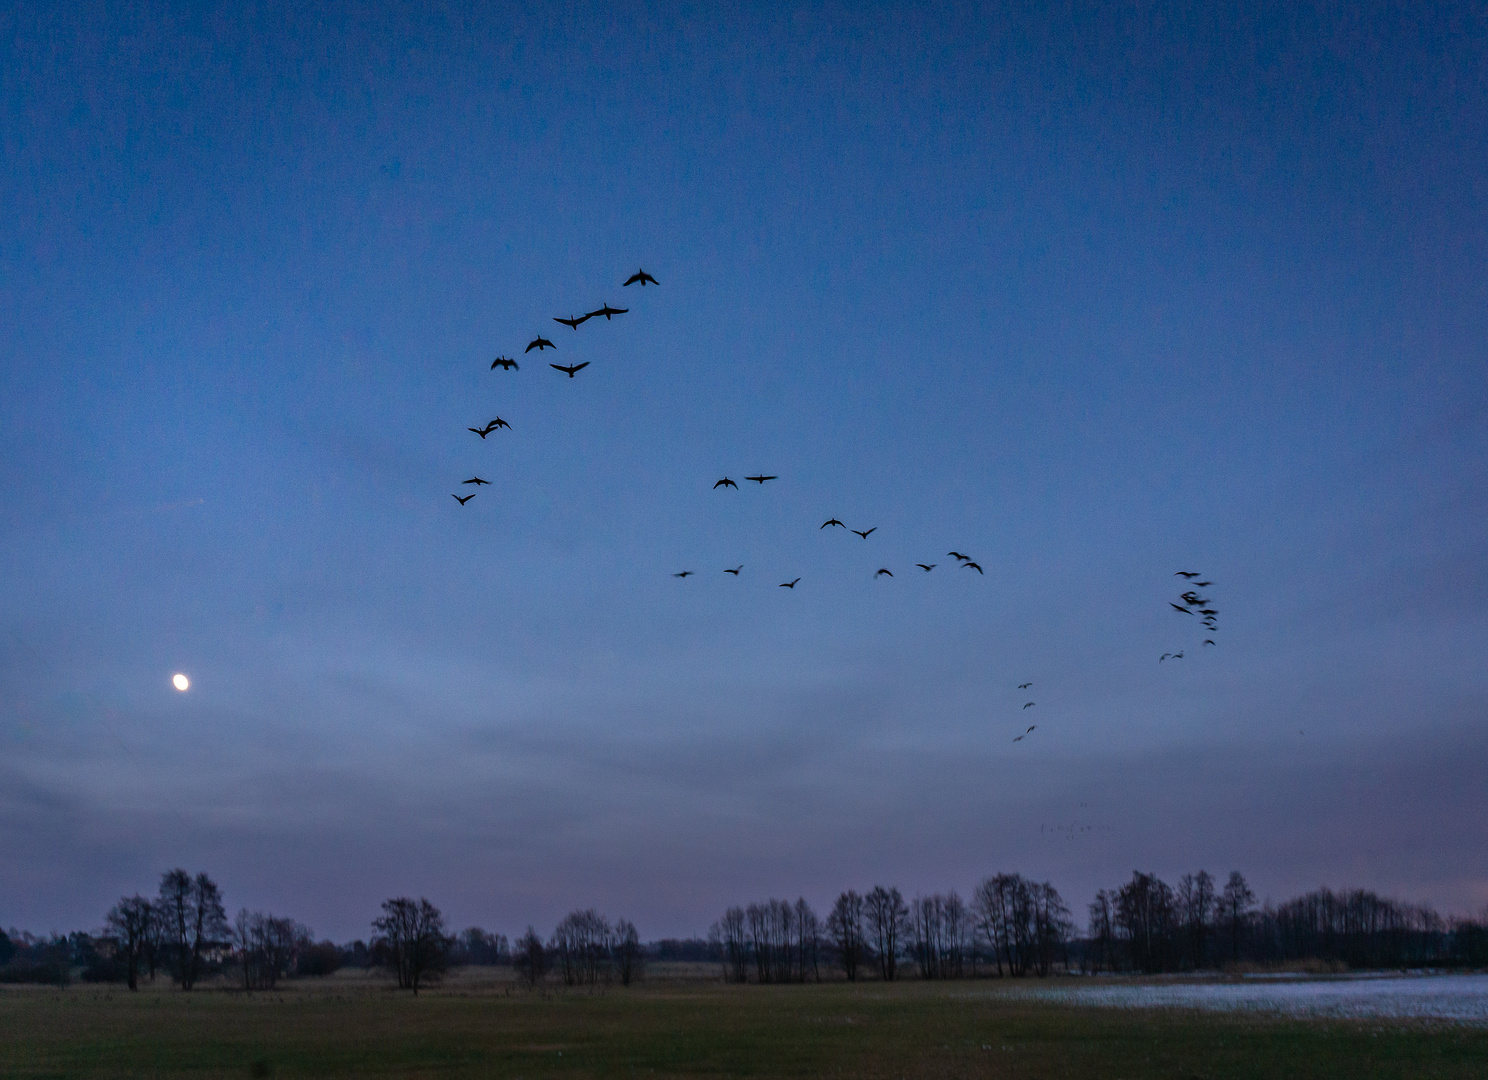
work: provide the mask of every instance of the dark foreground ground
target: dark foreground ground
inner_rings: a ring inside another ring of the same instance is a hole
[[[216,987],[185,994],[164,989],[139,992],[89,987],[0,989],[0,1077],[739,1077],[752,1076],[1121,1078],[1306,1078],[1317,1077],[1488,1078],[1488,1030],[1410,1023],[1281,1020],[1183,1012],[1096,1010],[1008,999],[994,982],[729,986],[710,981],[653,979],[637,988],[526,994],[506,984],[456,979],[416,998],[359,975],[298,983],[280,992],[248,996]]]

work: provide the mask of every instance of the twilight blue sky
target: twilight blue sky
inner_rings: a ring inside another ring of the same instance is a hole
[[[96,925],[110,902],[176,865],[213,872],[232,906],[271,907],[338,939],[361,935],[383,896],[426,893],[455,922],[514,932],[587,904],[634,920],[645,937],[700,932],[730,902],[802,892],[821,908],[842,888],[962,889],[1001,869],[1052,879],[1076,908],[1133,871],[1244,870],[1262,896],[1356,884],[1466,912],[1488,901],[1488,8],[1409,5],[550,5],[538,14],[490,5],[258,5],[0,5],[0,924],[43,930]],[[1188,567],[1208,574],[1221,621],[1216,648],[1167,605]],[[521,348],[540,331],[586,369],[570,381]],[[631,313],[572,331],[550,321],[606,302]],[[493,481],[462,509],[449,496],[473,473]],[[714,480],[758,471],[779,481],[714,492]],[[464,430],[499,414],[513,426],[483,442]],[[661,287],[619,287],[641,265]],[[973,555],[987,573],[957,569],[950,548]],[[833,514],[871,538],[817,528]],[[518,355],[520,371],[488,371],[495,354]]]

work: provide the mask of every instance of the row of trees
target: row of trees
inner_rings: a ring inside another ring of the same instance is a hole
[[[823,925],[803,898],[793,903],[776,899],[728,909],[710,930],[710,939],[718,948],[727,980],[744,983],[752,972],[759,982],[820,980],[824,955],[851,982],[868,970],[886,982],[899,977],[903,960],[912,963],[922,978],[957,978],[977,975],[982,968],[998,975],[1048,974],[1058,960],[1068,961],[1068,946],[1074,929],[1069,910],[1052,884],[1034,882],[1016,874],[998,874],[977,885],[969,905],[956,892],[919,896],[907,903],[898,889],[877,886],[864,895],[850,890],[839,895]]]
[[[1316,959],[1352,968],[1400,968],[1416,966],[1488,966],[1488,911],[1482,920],[1446,920],[1428,907],[1400,903],[1364,889],[1338,893],[1323,887],[1278,905],[1256,906],[1256,896],[1240,873],[1232,872],[1221,890],[1207,872],[1183,875],[1175,889],[1151,873],[1136,872],[1120,889],[1100,891],[1089,907],[1090,928],[1082,965],[1091,970],[1131,970],[1149,973],[1208,969],[1234,964],[1276,965]]]
[[[570,987],[640,979],[646,958],[720,962],[727,981],[794,982],[822,979],[824,967],[852,981],[867,976],[894,981],[908,968],[922,978],[1047,975],[1056,970],[1166,972],[1319,960],[1347,967],[1488,966],[1488,920],[1446,920],[1427,907],[1393,901],[1366,890],[1316,890],[1280,904],[1259,906],[1243,874],[1232,872],[1222,888],[1206,871],[1183,875],[1174,887],[1151,873],[1136,872],[1119,888],[1099,891],[1088,908],[1088,935],[1078,938],[1069,910],[1055,888],[1011,873],[988,876],[964,901],[955,891],[905,898],[896,887],[840,893],[823,921],[805,899],[775,899],[729,908],[711,928],[708,940],[665,941],[643,946],[633,923],[610,920],[592,908],[570,912],[545,941],[531,926],[515,943],[475,926],[450,935],[440,911],[425,898],[385,900],[369,941],[342,946],[316,941],[308,928],[289,918],[242,909],[230,924],[220,890],[207,873],[164,872],[156,897],[124,896],[107,914],[103,933],[46,937],[0,932],[0,981],[66,982],[79,969],[86,980],[126,982],[131,989],[163,970],[185,991],[209,974],[231,972],[247,991],[271,989],[285,977],[329,974],[344,965],[385,968],[412,993],[454,964],[512,964],[523,983],[535,987],[554,971]]]

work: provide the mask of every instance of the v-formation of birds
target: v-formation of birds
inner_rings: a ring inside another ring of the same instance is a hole
[[[626,314],[630,310],[612,307],[606,302],[596,309],[580,316],[554,317],[554,321],[576,330],[588,320],[602,317],[607,321],[618,315]],[[470,427],[466,429],[485,440],[493,432],[502,428],[510,430],[511,425],[497,416],[482,427]],[[523,355],[535,350],[542,353],[550,349],[557,350],[555,343],[538,333],[524,350]],[[491,363],[489,370],[520,371],[519,361],[499,354]],[[550,363],[550,367],[573,379],[579,372],[590,365],[590,360],[575,364]],[[636,284],[643,286],[660,284],[653,276],[640,269],[623,283],[621,287]],[[452,497],[463,507],[474,497],[473,493],[463,496],[452,493]],[[461,483],[479,486],[490,483],[477,475]]]

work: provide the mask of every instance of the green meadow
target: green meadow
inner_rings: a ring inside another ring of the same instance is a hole
[[[187,993],[161,988],[138,992],[88,986],[0,989],[0,1076],[7,1078],[98,1077],[877,1077],[1180,1078],[1304,1078],[1317,1077],[1482,1078],[1488,1075],[1488,1030],[1416,1023],[1290,1020],[1189,1012],[1077,1008],[1010,997],[996,981],[731,986],[705,979],[654,978],[628,989],[522,991],[509,982],[460,976],[415,997],[356,971],[250,996],[218,984]]]

